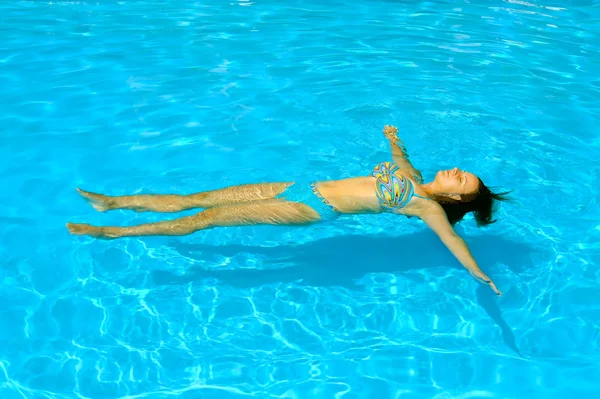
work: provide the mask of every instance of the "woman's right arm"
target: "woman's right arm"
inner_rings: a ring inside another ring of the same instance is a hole
[[[439,237],[444,244],[464,267],[468,270],[471,275],[479,281],[490,286],[490,288],[499,296],[503,294],[496,286],[492,280],[480,269],[464,240],[457,234],[449,222],[443,210],[428,207],[429,209],[423,211],[423,214],[419,216]]]

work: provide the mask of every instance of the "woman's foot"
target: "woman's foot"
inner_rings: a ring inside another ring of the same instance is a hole
[[[76,188],[76,189],[81,196],[89,202],[91,206],[95,208],[98,211],[103,212],[109,210],[114,209],[114,203],[113,198],[105,195],[89,192]]]
[[[109,234],[109,228],[103,227],[98,227],[87,224],[81,223],[67,223],[66,226],[70,233],[74,235],[88,235],[100,239],[109,239],[118,238],[118,236],[113,234]]]

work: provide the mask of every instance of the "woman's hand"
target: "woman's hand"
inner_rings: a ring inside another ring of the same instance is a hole
[[[474,278],[475,278],[483,284],[490,286],[490,287],[498,296],[502,296],[502,292],[498,289],[493,281],[488,277],[484,274],[482,272],[480,276],[474,273],[471,273]]]
[[[427,210],[421,212],[420,218],[438,235],[442,241],[457,259],[469,272],[471,276],[480,282],[489,286],[499,297],[502,293],[493,282],[479,267],[472,255],[466,243],[454,230],[450,224],[444,212],[440,206],[436,204],[429,206]]]
[[[496,287],[494,283],[490,280],[490,282],[488,283],[495,293],[499,296],[503,295],[502,294],[502,292]]]
[[[395,126],[391,125],[385,125],[383,131],[383,132],[385,136],[392,144],[396,144],[400,141],[397,134],[398,130]]]
[[[384,134],[390,143],[392,153],[392,157],[394,161],[399,167],[403,171],[407,173],[409,177],[410,177],[418,183],[423,184],[423,179],[420,171],[413,167],[409,160],[407,152],[403,142],[397,137],[398,129],[392,125],[385,125],[383,131]]]

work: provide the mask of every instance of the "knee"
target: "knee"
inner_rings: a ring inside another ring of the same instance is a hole
[[[208,228],[215,227],[217,218],[219,212],[217,212],[215,208],[209,208],[194,215],[190,217],[192,223],[197,229],[204,229]]]

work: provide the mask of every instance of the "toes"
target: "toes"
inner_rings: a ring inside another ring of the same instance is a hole
[[[96,237],[101,229],[95,227],[88,224],[80,223],[67,223],[66,226],[70,233],[74,235],[89,235],[93,237]]]
[[[97,194],[92,193],[79,188],[76,188],[76,191],[81,195],[84,197],[89,198]]]
[[[77,192],[87,201],[91,204],[90,205],[98,211],[103,212],[111,209],[113,204],[109,197],[104,195],[90,192],[83,190],[79,188],[76,188]]]
[[[83,234],[84,226],[86,226],[82,224],[68,223],[67,222],[66,226],[68,230],[71,234],[79,235]]]

